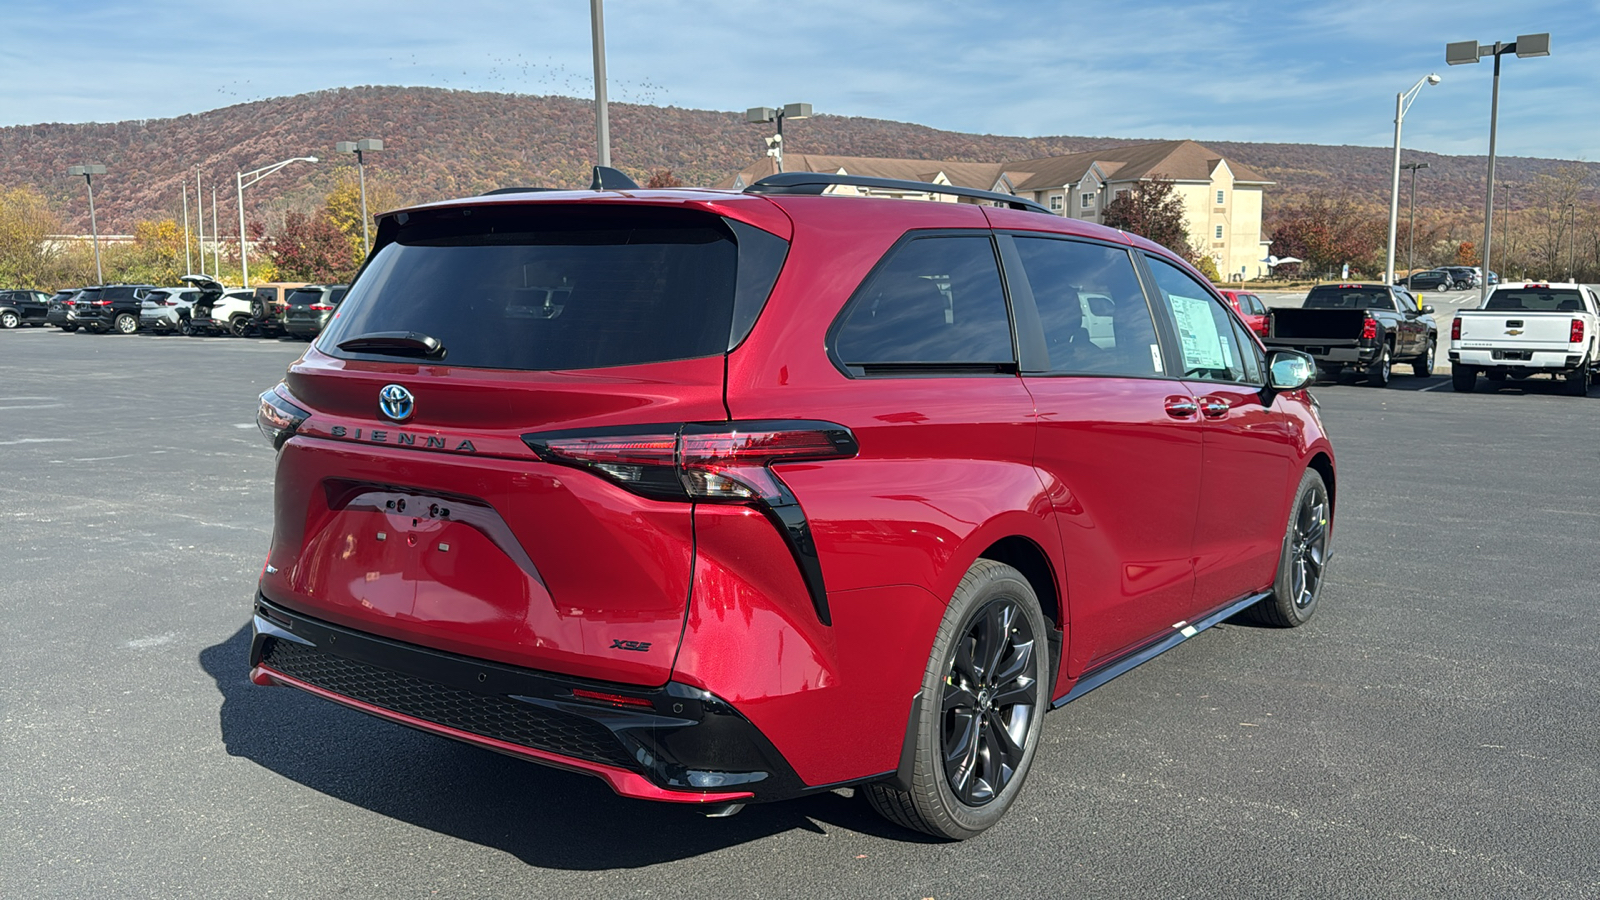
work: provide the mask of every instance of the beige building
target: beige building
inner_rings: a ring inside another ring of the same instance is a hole
[[[1269,246],[1262,233],[1262,193],[1272,183],[1248,168],[1192,141],[1168,141],[998,164],[787,154],[784,169],[887,178],[992,190],[1035,200],[1059,215],[1102,223],[1105,207],[1120,193],[1131,190],[1138,182],[1158,176],[1171,180],[1183,203],[1191,248],[1214,259],[1219,272],[1228,280],[1249,280],[1265,276]],[[773,159],[764,158],[719,185],[738,190],[776,171]],[[947,195],[867,189],[841,186],[829,192],[955,202],[957,198]]]

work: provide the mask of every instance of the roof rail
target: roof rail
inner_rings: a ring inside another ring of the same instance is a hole
[[[562,189],[547,187],[518,187],[514,186],[495,189],[485,192],[478,196],[492,196],[513,193],[544,192],[557,191]]]
[[[807,172],[790,172],[767,176],[745,188],[745,193],[770,194],[822,194],[828,187],[844,185],[919,193],[941,194],[985,200],[1015,209],[1055,215],[1041,204],[1018,196],[985,190],[899,179]]]

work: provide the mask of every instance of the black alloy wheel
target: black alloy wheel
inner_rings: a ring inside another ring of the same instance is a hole
[[[960,639],[943,684],[941,702],[941,749],[945,774],[954,795],[969,807],[983,807],[1004,791],[1021,766],[1027,734],[1035,716],[1039,714],[1039,684],[1032,677],[1036,638],[1017,600],[1004,598],[992,601],[979,612]]]
[[[228,333],[235,337],[244,337],[250,328],[250,319],[242,314],[231,317],[228,324]]]
[[[1320,473],[1308,468],[1302,477],[1287,526],[1272,594],[1247,610],[1249,619],[1281,627],[1297,627],[1310,619],[1315,611],[1323,584],[1329,555],[1331,508],[1328,491]]]
[[[891,822],[941,838],[965,841],[999,822],[1021,791],[1037,750],[1049,697],[1050,673],[1048,627],[1032,585],[1016,568],[990,559],[978,559],[962,578],[941,620],[909,724],[900,768],[892,779],[863,786],[862,791],[873,808]]]

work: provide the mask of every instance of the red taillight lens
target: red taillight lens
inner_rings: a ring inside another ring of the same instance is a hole
[[[1366,340],[1372,340],[1377,338],[1377,321],[1369,315],[1364,320],[1361,335],[1361,339]]]
[[[1455,318],[1452,322],[1450,339],[1456,341],[1461,339],[1461,321],[1459,318]]]
[[[311,311],[331,311],[336,308],[331,305],[313,304],[308,307]]]
[[[1584,322],[1580,319],[1575,318],[1571,320],[1569,343],[1578,343],[1584,340],[1585,333]]]
[[[98,307],[104,307],[112,305],[112,301],[108,300],[97,300],[91,302],[90,305]]]
[[[653,709],[653,704],[647,699],[578,688],[573,688],[572,694],[575,699],[597,702],[618,707],[635,707],[647,709]]]

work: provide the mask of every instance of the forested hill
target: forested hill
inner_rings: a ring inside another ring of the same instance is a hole
[[[594,157],[593,104],[580,99],[394,87],[358,87],[253,102],[178,118],[81,125],[46,124],[0,128],[0,189],[31,185],[51,199],[70,230],[89,230],[82,180],[65,176],[68,165],[102,162],[111,170],[95,183],[101,233],[127,233],[137,220],[179,215],[181,182],[202,171],[208,197],[215,182],[224,217],[236,222],[233,174],[297,156],[318,156],[321,164],[293,164],[246,194],[251,218],[315,205],[353,158],[333,151],[335,141],[382,138],[387,149],[369,155],[368,177],[382,179],[407,201],[423,201],[512,185],[584,186]],[[767,127],[745,124],[742,113],[617,104],[610,109],[614,164],[642,180],[655,169],[669,169],[687,185],[711,185],[762,156]],[[869,118],[822,116],[787,124],[785,138],[791,152],[995,162],[1116,146],[1136,141],[1072,136],[1029,138],[966,134]],[[1392,151],[1388,148],[1227,142],[1210,135],[1173,133],[1166,138],[1194,138],[1278,182],[1267,194],[1269,205],[1317,191],[1350,193],[1363,204],[1386,205]],[[1409,152],[1406,159],[1431,163],[1419,179],[1418,208],[1454,213],[1481,208],[1485,159]],[[1514,189],[1567,163],[1556,160],[1501,158],[1496,175]]]

